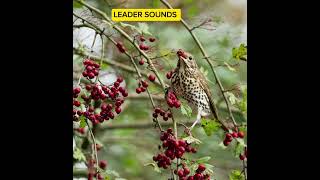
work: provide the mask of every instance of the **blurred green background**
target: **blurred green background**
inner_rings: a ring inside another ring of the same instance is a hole
[[[108,65],[103,70],[108,74],[120,75],[124,77],[126,85],[129,91],[129,96],[123,106],[123,112],[113,120],[104,123],[95,128],[95,136],[104,147],[99,152],[99,159],[105,159],[108,163],[108,169],[116,171],[120,177],[130,180],[162,180],[171,177],[167,171],[157,172],[150,166],[143,166],[147,163],[152,162],[152,156],[158,153],[159,137],[159,132],[152,127],[139,129],[125,129],[121,128],[109,129],[107,127],[128,124],[132,125],[144,123],[152,123],[152,107],[149,99],[145,98],[146,93],[138,95],[134,92],[137,86],[136,75],[121,70]],[[247,80],[246,63],[232,58],[232,48],[237,47],[242,43],[246,44],[246,28],[247,24],[246,15],[246,1],[240,0],[204,0],[200,1],[190,0],[173,0],[168,1],[173,7],[182,9],[182,17],[192,26],[196,26],[209,17],[213,22],[208,24],[204,29],[198,29],[194,30],[208,53],[212,57],[214,65],[237,64],[234,71],[224,66],[215,68],[226,90],[236,84],[246,85]],[[214,80],[213,75],[207,63],[203,58],[192,38],[180,22],[148,22],[149,32],[157,39],[153,46],[155,50],[152,55],[157,56],[165,54],[173,50],[183,49],[193,54],[208,80],[215,100],[218,104],[222,115],[227,116],[225,105],[222,101],[222,97]],[[242,163],[238,157],[234,157],[232,146],[225,149],[218,145],[223,141],[223,132],[219,131],[211,136],[207,136],[199,124],[194,130],[194,135],[204,143],[198,146],[198,153],[186,156],[195,159],[207,156],[211,156],[209,163],[214,166],[214,179],[221,180],[229,179],[228,175],[232,169],[242,170]],[[165,8],[160,1],[146,0],[131,0],[125,1],[97,0],[95,1],[86,1],[110,15],[112,8]],[[154,61],[166,84],[170,83],[165,77],[166,72],[175,67],[177,60],[174,54]],[[105,40],[105,58],[131,66],[127,57],[119,53],[109,41]],[[174,115],[179,123],[195,120],[195,114],[189,119],[181,115],[180,110],[175,110]],[[76,80],[78,71],[81,66],[82,57],[74,56],[74,75]],[[234,115],[239,123],[246,121],[246,116],[237,110]],[[155,95],[163,95],[162,90],[151,84],[150,91]],[[81,147],[83,140],[75,133],[76,146]],[[97,38],[95,54],[99,54],[101,43]],[[166,107],[166,103],[162,101],[156,101],[156,105]],[[75,42],[86,45],[86,37]],[[82,35],[77,32],[73,35],[75,40]],[[179,126],[179,135],[182,135],[184,129]],[[115,39],[121,39],[120,35],[114,34]],[[90,145],[83,152],[90,152]],[[129,29],[125,30],[130,34],[135,34]],[[129,51],[134,50],[127,45]],[[76,11],[81,12],[81,8]],[[128,23],[136,25],[138,23]],[[139,66],[143,70],[148,70]]]

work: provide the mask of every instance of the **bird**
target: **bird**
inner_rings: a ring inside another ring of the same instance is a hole
[[[217,109],[212,98],[212,95],[205,77],[199,69],[195,59],[190,53],[186,52],[181,49],[177,51],[178,60],[177,65],[172,74],[171,81],[171,88],[176,95],[181,97],[189,102],[193,107],[193,108],[197,110],[197,117],[195,121],[189,129],[192,130],[195,125],[201,121],[201,117],[209,117],[213,115],[213,119],[219,121],[223,129],[227,130],[228,129],[227,125],[220,120]]]

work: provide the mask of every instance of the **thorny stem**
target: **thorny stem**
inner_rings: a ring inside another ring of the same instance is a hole
[[[230,106],[229,102],[224,92],[225,91],[219,78],[218,77],[213,65],[209,57],[203,47],[197,36],[193,33],[192,28],[182,19],[181,18],[181,22],[188,31],[194,40],[201,52],[204,57],[209,65],[214,75],[215,79],[218,84],[220,90],[222,94],[226,104],[228,111],[229,115],[231,119],[235,129],[237,129],[237,124],[234,117],[232,112]],[[173,9],[171,5],[165,0],[160,0],[167,8],[172,9]]]

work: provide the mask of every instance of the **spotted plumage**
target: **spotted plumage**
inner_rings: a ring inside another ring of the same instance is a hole
[[[195,60],[192,55],[179,49],[177,53],[179,59],[176,67],[172,75],[171,82],[171,87],[176,95],[180,96],[185,99],[193,105],[198,109],[197,121],[193,125],[192,127],[200,120],[201,116],[208,116],[213,114],[214,118],[218,119],[217,113],[212,97],[211,93],[205,78],[201,72],[200,72]]]

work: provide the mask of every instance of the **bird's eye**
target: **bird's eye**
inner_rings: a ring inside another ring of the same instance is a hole
[[[192,60],[192,58],[193,57],[189,56],[189,60]]]

